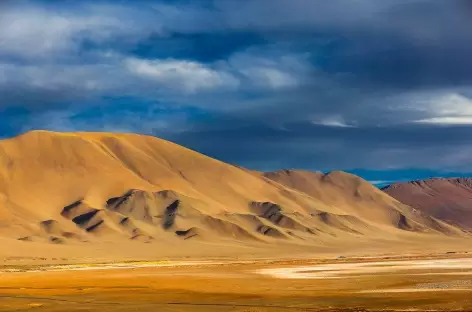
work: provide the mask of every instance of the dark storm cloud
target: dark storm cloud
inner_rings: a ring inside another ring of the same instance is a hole
[[[469,156],[472,151],[472,139],[470,135],[472,126],[448,126],[439,128],[434,126],[382,127],[348,128],[319,126],[307,123],[290,124],[281,129],[261,124],[249,124],[241,125],[241,121],[234,121],[226,120],[220,124],[206,125],[199,130],[195,129],[167,136],[171,140],[207,154],[255,169],[270,170],[287,167],[294,168],[316,168],[320,170],[332,170],[342,168],[389,168],[396,169],[406,167],[441,169],[446,167],[461,170],[468,168],[472,163]],[[162,131],[156,133],[166,136]]]
[[[314,56],[314,65],[324,74],[329,77],[345,74],[340,80],[350,86],[357,86],[369,90],[381,88],[393,89],[438,88],[470,84],[472,76],[472,64],[468,59],[472,52],[472,33],[467,30],[472,28],[472,14],[469,1],[414,0],[406,1],[291,1],[276,0],[271,2],[270,11],[264,6],[268,4],[263,1],[248,1],[243,4],[233,1],[218,2],[228,20],[229,27],[239,29],[256,29],[270,37],[276,37],[288,32],[292,38],[299,37],[300,48],[310,49]],[[325,45],[320,45],[316,37],[330,39]],[[309,41],[313,42],[313,46],[309,46]]]
[[[122,130],[156,134],[224,160],[257,168],[299,167],[312,169],[387,168],[395,167],[471,168],[469,134],[472,129],[472,31],[472,5],[468,0],[266,0],[157,1],[34,1],[0,2],[0,116],[4,122],[0,130],[8,135],[36,127],[64,130]],[[156,105],[176,109],[180,113],[156,115],[144,113]],[[119,106],[113,98],[129,96],[129,102],[119,102],[120,119],[113,112]],[[23,109],[29,113],[17,114],[15,109]],[[178,107],[185,107],[185,113],[180,112]]]

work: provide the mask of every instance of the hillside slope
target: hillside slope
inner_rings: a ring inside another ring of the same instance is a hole
[[[240,242],[245,244],[310,245],[322,245],[334,241],[351,241],[381,238],[399,239],[404,235],[463,235],[461,231],[398,202],[359,178],[342,172],[335,172],[325,175],[317,173],[283,171],[264,175],[230,165],[169,142],[153,137],[130,134],[90,133],[61,133],[33,131],[12,139],[0,141],[0,236],[16,240],[60,244],[84,244],[98,242],[134,241],[144,243],[167,242],[178,245],[186,241],[225,244]]]
[[[398,183],[383,188],[384,192],[404,203],[416,208],[437,218],[470,230],[472,230],[472,179],[468,178],[435,178],[426,180]]]
[[[376,224],[387,224],[404,230],[423,231],[427,231],[431,229],[444,233],[457,233],[457,229],[436,219],[432,218],[427,214],[414,209],[389,196],[366,181],[359,177],[345,172],[336,171],[325,174],[318,172],[314,172],[298,170],[283,170],[281,171],[263,173],[265,177],[277,182],[289,188],[300,191],[333,207],[341,207],[345,213]]]

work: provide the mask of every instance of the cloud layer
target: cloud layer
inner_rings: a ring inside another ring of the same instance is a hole
[[[472,25],[472,7],[468,0],[384,0],[303,0],[99,1],[66,2],[22,0],[2,2],[0,10],[0,101],[1,135],[10,136],[29,129],[131,131],[161,136],[223,160],[263,170],[290,167],[325,170],[364,168],[379,169],[422,168],[471,171],[470,142],[472,126],[472,33],[467,31]]]

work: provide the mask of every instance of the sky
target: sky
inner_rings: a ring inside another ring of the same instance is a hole
[[[104,131],[141,133],[167,139],[223,161],[253,169],[265,171],[287,168],[327,171],[344,170],[358,174],[378,185],[436,176],[468,176],[472,170],[472,31],[472,0],[197,0],[45,1],[1,0],[0,5],[0,137],[6,138],[34,129],[61,131]]]

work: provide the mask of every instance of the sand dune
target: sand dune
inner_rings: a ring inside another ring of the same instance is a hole
[[[136,241],[143,249],[153,243],[186,244],[188,240],[200,244],[218,242],[219,246],[227,246],[259,244],[268,248],[275,244],[280,248],[290,245],[322,245],[334,241],[352,243],[359,239],[365,240],[386,239],[399,242],[416,237],[464,236],[463,231],[399,202],[360,178],[343,172],[321,173],[298,171],[282,171],[262,174],[227,164],[172,143],[153,137],[131,134],[91,133],[61,133],[35,131],[0,142],[0,237],[34,243],[38,241],[59,244],[92,244],[102,242]],[[191,254],[193,246],[187,245]]]

